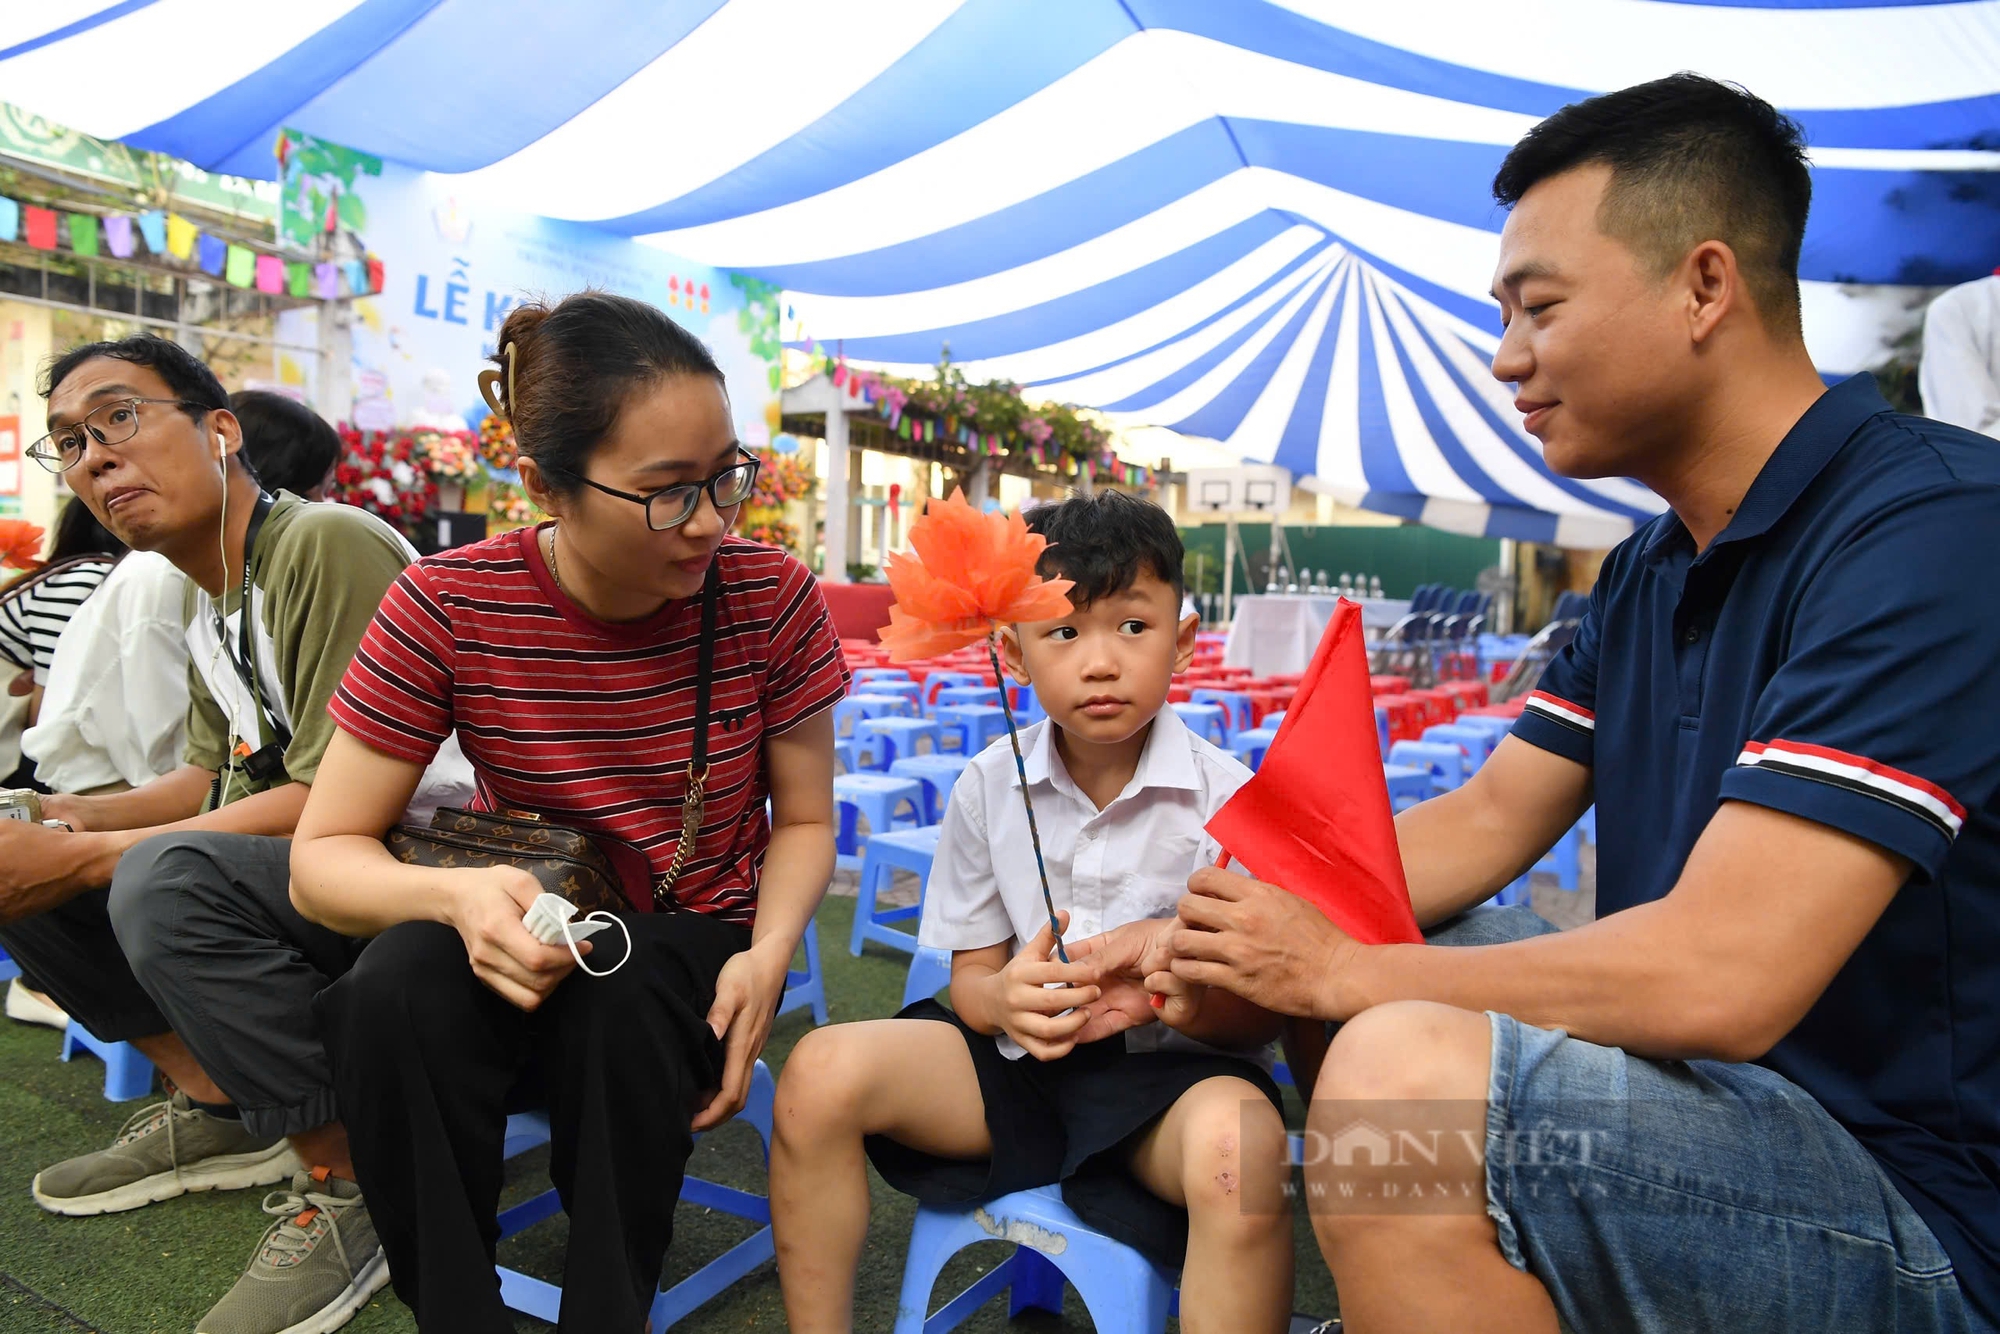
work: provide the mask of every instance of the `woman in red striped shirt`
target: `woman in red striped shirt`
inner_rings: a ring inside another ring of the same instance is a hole
[[[524,486],[556,520],[418,561],[391,587],[330,708],[340,728],[324,756],[293,845],[294,900],[306,916],[367,943],[351,971],[320,995],[319,1009],[357,1170],[398,1291],[425,1330],[511,1331],[493,1273],[504,1115],[527,1088],[550,1109],[553,1175],[571,1219],[562,1329],[637,1332],[652,1301],[693,1136],[741,1108],[794,952],[834,868],[831,705],[845,693],[848,675],[816,581],[793,557],[729,535],[756,466],[736,441],[722,375],[703,346],[654,307],[614,295],[585,293],[511,311],[500,333],[496,395],[517,433]],[[400,864],[382,844],[429,758],[454,729],[477,774],[483,807],[520,810],[638,846],[651,864],[651,882],[628,886],[631,953],[615,930],[585,945],[595,976],[575,976],[570,950],[539,943],[521,923],[541,887],[521,869],[433,869]],[[680,848],[703,661],[708,665],[707,775],[693,846]],[[713,633],[704,634],[703,602],[714,594]]]

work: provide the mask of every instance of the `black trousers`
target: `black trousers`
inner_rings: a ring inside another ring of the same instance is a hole
[[[538,1089],[551,1117],[551,1178],[571,1222],[560,1330],[639,1334],[654,1297],[693,1140],[689,1125],[703,1093],[719,1084],[723,1049],[705,1021],[721,966],[749,943],[750,931],[696,914],[626,915],[634,955],[612,976],[569,975],[535,1013],[520,1011],[476,980],[457,932],[432,923],[404,923],[371,941],[351,971],[321,994],[317,1005],[357,1169],[400,1298],[415,1312],[420,1330],[463,1334],[512,1334],[494,1271],[505,1118],[524,1088]],[[612,932],[597,936],[594,968],[618,958],[623,942]]]

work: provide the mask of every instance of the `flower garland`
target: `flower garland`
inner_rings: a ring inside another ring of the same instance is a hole
[[[816,485],[816,479],[806,461],[798,454],[780,454],[770,450],[759,450],[757,456],[761,465],[753,493],[744,510],[739,527],[739,534],[750,540],[795,552],[800,550],[799,530],[785,516],[785,504],[811,495]]]
[[[1002,380],[973,384],[949,360],[941,361],[932,380],[907,380],[853,367],[821,354],[817,364],[836,386],[874,406],[892,431],[902,439],[918,441],[955,440],[977,458],[1016,453],[1043,467],[1134,485],[1148,484],[1152,475],[1148,468],[1123,462],[1113,453],[1111,432],[1076,407],[1029,407],[1018,385]]]
[[[546,516],[532,501],[519,484],[496,479],[491,483],[488,495],[488,513],[500,528],[516,528],[539,522]]]

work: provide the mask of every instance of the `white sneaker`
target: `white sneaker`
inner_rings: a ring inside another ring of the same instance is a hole
[[[46,997],[30,989],[17,977],[12,980],[7,991],[4,1008],[6,1018],[17,1022],[44,1026],[60,1031],[65,1031],[70,1021],[70,1016]]]

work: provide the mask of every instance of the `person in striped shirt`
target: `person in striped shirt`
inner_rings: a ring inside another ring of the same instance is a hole
[[[298,828],[292,859],[294,901],[310,919],[368,944],[317,1005],[356,1165],[398,1290],[424,1330],[511,1331],[492,1272],[508,1094],[527,1080],[550,1108],[554,1175],[570,1217],[563,1328],[638,1334],[654,1296],[692,1136],[739,1110],[797,947],[834,869],[832,708],[849,677],[816,580],[789,554],[730,536],[756,464],[738,445],[722,374],[705,348],[653,306],[589,291],[555,304],[515,307],[499,333],[492,397],[513,423],[527,489],[556,520],[418,561],[392,586],[330,706],[337,725]],[[522,810],[638,848],[650,873],[626,888],[629,943],[610,931],[588,942],[591,976],[574,976],[576,957],[531,937],[521,920],[542,889],[525,870],[405,866],[382,845],[423,765],[456,726],[488,809]],[[707,780],[691,845],[682,845],[697,727],[706,736]],[[698,718],[697,674],[708,661],[709,718]],[[713,595],[714,633],[704,635],[704,598]]]

